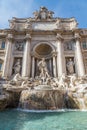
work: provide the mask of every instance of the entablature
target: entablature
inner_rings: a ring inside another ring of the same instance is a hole
[[[32,14],[34,14],[34,17],[33,18],[29,17],[31,18],[19,18],[13,17],[12,20],[9,20],[10,28],[10,29],[19,30],[21,31],[26,29],[33,30],[49,30],[51,31],[57,29],[69,30],[76,29],[78,24],[75,18],[74,17],[72,18],[59,18],[53,17],[54,12],[53,11],[49,11],[46,7],[40,7],[39,11],[36,11]]]

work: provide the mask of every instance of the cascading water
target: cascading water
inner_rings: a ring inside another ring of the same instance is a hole
[[[81,109],[86,109],[85,102],[84,103],[84,98],[78,98],[78,99],[80,106]]]
[[[0,87],[0,95],[4,94],[3,93],[3,89],[4,88]]]

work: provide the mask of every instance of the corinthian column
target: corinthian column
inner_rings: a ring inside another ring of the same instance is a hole
[[[77,65],[78,76],[84,76],[85,75],[85,71],[83,59],[81,48],[80,40],[80,36],[77,34],[75,34],[76,45],[75,54]]]
[[[63,64],[64,60],[64,56],[63,43],[62,44],[63,37],[62,39],[61,35],[57,34],[57,66],[58,76],[61,76],[64,72],[64,62]]]
[[[34,78],[35,70],[35,58],[36,57],[32,56],[32,78]]]
[[[13,61],[12,50],[12,42],[13,38],[12,34],[8,34],[6,44],[7,42],[6,47],[5,60],[4,61],[3,72],[2,76],[5,77],[10,77],[12,72],[12,65]]]
[[[30,48],[31,38],[30,34],[26,34],[26,38],[25,36],[26,42],[24,52],[23,61],[22,74],[23,77],[30,77],[30,73],[31,61]]]
[[[57,77],[57,73],[56,66],[56,52],[53,52],[53,73],[54,77]]]

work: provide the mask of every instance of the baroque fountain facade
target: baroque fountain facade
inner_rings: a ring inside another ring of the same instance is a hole
[[[10,25],[9,29],[0,30],[0,109],[4,109],[10,107],[18,107],[29,109],[53,109],[51,110],[64,108],[87,109],[87,29],[78,29],[78,24],[75,18],[57,18],[53,17],[54,12],[49,10],[45,7],[40,7],[39,11],[34,11],[34,18],[12,18],[12,20],[9,20]]]

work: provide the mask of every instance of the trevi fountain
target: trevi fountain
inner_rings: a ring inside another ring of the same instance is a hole
[[[78,24],[75,18],[57,18],[53,17],[54,12],[49,10],[45,7],[40,7],[39,11],[34,11],[34,18],[17,18],[13,17],[11,21],[9,19],[10,29],[0,30],[0,109],[2,113],[0,113],[2,117],[1,121],[6,125],[7,121],[4,123],[4,111],[9,118],[9,109],[10,109],[12,117],[10,117],[8,121],[10,126],[2,130],[39,130],[42,125],[42,130],[50,129],[55,130],[85,130],[87,128],[85,124],[87,120],[82,124],[80,118],[82,115],[84,121],[84,115],[87,116],[87,113],[84,113],[81,115],[80,110],[87,111],[87,41],[86,43],[87,35],[87,29],[78,29]],[[77,123],[77,119],[79,123],[80,121],[81,126],[79,128],[78,126],[74,127],[73,123]],[[76,115],[80,115],[74,119],[73,115],[73,111],[76,111],[77,109]],[[17,121],[9,122],[12,118],[16,118]],[[64,118],[62,117],[58,118],[60,114],[64,114]],[[28,119],[32,121],[30,124],[26,123]],[[51,120],[55,120],[54,124],[51,126],[50,122],[54,122]],[[31,112],[26,115],[24,110]],[[22,125],[23,120],[25,122],[24,129]],[[40,117],[45,124],[45,126],[39,119]],[[65,128],[65,123],[69,123],[71,124],[67,125],[66,129]],[[35,129],[33,124],[33,120],[35,121]],[[0,128],[3,129],[1,122]],[[19,115],[17,120],[17,118],[15,114]],[[14,127],[11,127],[11,124],[14,124]],[[27,119],[23,118],[27,115]],[[35,119],[38,115],[38,120]],[[45,123],[49,124],[47,127]],[[22,110],[19,112],[16,110]],[[20,119],[19,124],[17,123]],[[41,123],[38,125],[39,121]],[[59,123],[57,126],[57,121]],[[45,119],[47,115],[47,119]],[[69,121],[68,119],[72,119]],[[30,127],[30,129],[27,128]]]

